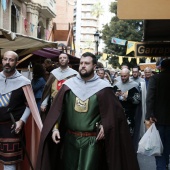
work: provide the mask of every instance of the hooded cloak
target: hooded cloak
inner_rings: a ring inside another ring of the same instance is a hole
[[[136,155],[133,149],[133,146],[126,119],[124,114],[123,109],[114,94],[113,90],[109,87],[105,87],[96,92],[97,99],[99,104],[99,108],[101,117],[101,124],[103,125],[105,134],[105,149],[107,165],[108,168],[105,167],[105,170],[139,170],[139,168]],[[54,126],[59,118],[61,117],[61,123],[62,121],[62,107],[65,94],[71,89],[67,85],[63,85],[59,92],[55,98],[48,114],[45,120],[41,135],[38,155],[37,162],[36,170],[54,170],[50,168],[52,166],[50,162],[49,155],[54,154],[51,152],[57,152],[54,149],[49,153],[48,143],[51,139],[51,133]],[[61,139],[63,135],[61,130],[62,128],[62,124],[60,124],[60,133]],[[59,162],[52,162],[56,164],[59,164]],[[61,170],[59,167],[55,170]],[[56,154],[60,155],[59,153]]]

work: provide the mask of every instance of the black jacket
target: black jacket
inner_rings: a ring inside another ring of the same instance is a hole
[[[159,74],[157,74],[153,76],[150,78],[147,92],[146,105],[147,110],[146,111],[146,117],[147,121],[150,117],[154,116],[157,120],[157,124],[164,125],[170,125],[170,71],[164,71]]]

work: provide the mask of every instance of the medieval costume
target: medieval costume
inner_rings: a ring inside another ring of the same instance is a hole
[[[58,92],[58,91],[62,86],[62,85],[65,81],[73,76],[77,75],[77,71],[73,70],[73,69],[68,67],[65,69],[64,70],[59,67],[60,68],[57,68],[52,71],[43,91],[42,98],[42,105],[44,105],[50,107],[51,102],[54,98]],[[42,120],[46,119],[45,118],[44,112],[42,112],[41,115]]]
[[[123,109],[116,98],[110,85],[106,82],[102,80],[96,75],[91,79],[86,82],[78,75],[66,81],[55,98],[44,123],[44,127],[42,131],[38,156],[36,170],[53,170],[53,164],[57,164],[56,170],[62,170],[59,166],[60,161],[50,162],[49,155],[54,154],[51,152],[57,152],[55,149],[49,152],[48,143],[51,139],[52,130],[56,123],[59,123],[59,128],[61,139],[61,143],[57,146],[60,147],[64,142],[64,147],[63,154],[57,153],[64,162],[64,170],[74,170],[78,169],[85,170],[89,170],[93,169],[98,170],[137,170],[139,169],[136,157],[134,152],[132,143]],[[96,124],[102,124],[104,129],[105,139],[96,142],[97,131]]]
[[[122,93],[126,93],[127,94],[127,98],[125,99],[121,96],[119,96],[119,100],[122,105],[123,108],[126,116],[130,131],[132,137],[134,133],[135,123],[135,115],[137,106],[140,102],[141,98],[140,100],[139,84],[131,80],[127,81],[129,82],[124,83],[121,81],[117,82],[114,86],[113,88],[115,92],[119,89]]]
[[[137,82],[139,85],[140,83],[141,82],[145,82],[145,80],[143,78],[139,77],[135,78],[133,77],[134,76],[130,77],[130,80]]]
[[[146,112],[146,92],[147,94],[145,81],[144,79],[139,77],[137,78],[131,77],[130,80],[137,82],[139,85],[139,89],[141,98],[141,102],[140,103],[137,107],[135,115],[135,131],[133,137],[135,148],[136,152],[138,148],[138,143],[140,139],[144,134],[146,131],[145,124],[144,124]]]
[[[29,150],[30,156],[34,167],[35,166],[36,156],[39,138],[39,135],[42,128],[42,123],[40,119],[33,92],[30,85],[30,81],[19,73],[17,70],[13,75],[7,78],[1,71],[0,76],[0,87],[1,85],[0,92],[0,145],[5,147],[1,147],[0,158],[0,162],[6,165],[16,164],[24,160],[23,147],[21,142],[25,137],[29,140],[28,144]],[[22,134],[11,133],[11,127],[13,123],[10,114],[11,112],[16,122],[21,119],[25,124],[29,116],[29,118],[28,122],[25,127],[29,126],[29,129],[25,129],[29,134],[29,136],[25,135],[24,129],[20,133]],[[24,170],[27,170],[29,166],[24,166]],[[35,137],[34,140],[38,140],[36,142],[32,140],[33,135]],[[32,116],[29,115],[31,109]],[[34,151],[34,156],[33,154]]]

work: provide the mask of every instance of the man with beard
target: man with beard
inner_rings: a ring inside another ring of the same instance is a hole
[[[122,108],[119,102],[115,96],[111,86],[106,82],[102,80],[94,73],[97,63],[95,55],[89,52],[85,52],[80,59],[79,71],[78,75],[66,81],[55,98],[48,114],[45,120],[42,132],[37,163],[37,170],[53,170],[53,164],[57,164],[56,170],[61,170],[58,163],[62,162],[62,168],[65,170],[114,170],[138,170],[139,168],[135,155],[126,119]],[[51,135],[54,142],[57,146],[64,146],[62,151],[61,160],[50,162],[49,155],[54,154],[51,152],[57,152],[54,150],[49,153],[48,144],[49,139],[50,141]]]
[[[138,83],[139,84],[141,82],[145,82],[145,80],[139,76],[139,67],[138,66],[134,66],[132,69],[132,77],[130,79]]]
[[[113,88],[116,96],[117,96],[121,104],[124,109],[124,110],[127,120],[129,127],[130,133],[132,137],[134,136],[135,124],[135,116],[137,107],[140,102],[140,95],[138,83],[135,82],[129,79],[130,75],[130,71],[126,68],[125,68],[121,70],[121,81],[116,83]],[[135,147],[136,145],[137,140],[135,143]]]
[[[114,84],[117,82],[121,81],[121,76],[117,76],[114,81]],[[125,64],[122,64],[121,66],[121,70],[125,68],[129,69],[129,66]]]
[[[47,105],[50,105],[52,100],[53,100],[56,95],[64,82],[68,79],[76,75],[77,73],[78,72],[74,70],[70,68],[69,68],[68,64],[69,62],[69,58],[67,54],[62,53],[62,54],[59,55],[59,61],[60,67],[53,70],[50,75],[43,91],[42,98],[41,111],[41,116],[42,120],[44,120],[46,115],[45,114],[47,107]]]
[[[30,122],[37,128],[30,127],[27,130],[30,136],[26,136],[34,143],[31,143],[34,148],[34,152],[35,158],[37,151],[37,144],[35,145],[35,141],[37,142],[40,140],[38,139],[42,126],[41,120],[40,118],[36,104],[33,92],[31,88],[31,83],[28,79],[23,76],[16,70],[16,66],[18,61],[18,56],[15,52],[11,51],[6,51],[2,59],[3,70],[0,74],[0,132],[0,144],[1,148],[0,157],[0,161],[4,166],[4,170],[16,170],[16,165],[23,161],[24,155],[23,145],[22,141],[24,137],[24,124],[26,123],[31,111],[32,112],[32,116],[36,122]],[[28,165],[20,168],[27,170]],[[31,139],[35,133],[37,138]],[[25,125],[28,126],[29,122]],[[16,121],[16,123],[13,122]],[[30,140],[29,143],[30,145]]]

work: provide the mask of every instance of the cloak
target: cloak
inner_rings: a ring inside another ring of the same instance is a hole
[[[44,100],[50,93],[52,83],[54,82],[56,78],[54,78],[56,77],[52,74],[51,73],[45,85],[42,96],[41,101],[42,103]]]
[[[78,75],[78,72],[74,70],[73,69],[68,67],[67,69],[63,70],[59,67],[59,68],[53,70],[50,75],[45,85],[42,96],[41,100],[41,104],[46,98],[46,97],[50,95],[51,97],[51,93],[52,85],[55,81],[56,80],[58,81],[71,78],[71,77],[76,75],[77,73]],[[47,113],[48,113],[49,109],[51,105],[51,100],[48,100],[47,110],[44,112],[40,112],[40,115],[43,122],[45,118]],[[55,85],[57,86],[56,83]]]
[[[47,81],[43,91],[42,97],[41,101],[43,102],[46,97],[50,94],[51,88],[52,85],[56,78],[58,81],[65,79],[67,79],[72,76],[78,74],[77,71],[74,70],[68,67],[67,69],[63,70],[61,70],[61,68],[54,69],[51,73],[48,80]]]
[[[144,124],[146,112],[146,86],[145,82],[140,82],[140,86],[141,100],[140,104],[137,106],[135,116],[135,127],[133,139],[135,149],[136,153],[138,149],[138,144],[140,140],[146,131],[145,122]]]
[[[27,151],[29,154],[30,159],[34,168],[35,169],[37,157],[39,144],[40,139],[40,135],[42,128],[42,122],[39,113],[36,103],[33,91],[31,86],[24,86],[23,89],[25,95],[28,103],[28,105],[30,109],[31,113],[25,125],[26,143],[26,147]],[[26,170],[30,170],[30,164],[29,166],[28,161],[26,157],[26,155],[23,162],[21,162],[21,170],[23,169]]]
[[[41,129],[42,129],[42,122],[39,113],[34,96],[31,85],[30,86],[30,81],[19,73],[17,70],[14,75],[6,79],[2,73],[1,71],[0,75],[1,77],[0,82],[1,86],[3,82],[4,83],[7,83],[4,81],[8,81],[9,78],[11,83],[5,84],[7,86],[5,90],[7,90],[5,92],[11,91],[16,89],[22,86],[27,102],[30,109],[31,113],[24,127],[25,128],[26,144],[27,151],[29,155],[34,168],[35,169],[36,160],[37,156],[39,142]],[[26,156],[25,155],[23,163],[22,161],[20,169],[29,170],[30,170],[30,166],[28,163]],[[0,166],[0,170],[3,170],[3,166],[2,163]]]
[[[132,140],[130,135],[129,130],[123,109],[120,104],[113,91],[110,87],[106,87],[96,93],[99,104],[102,124],[104,128],[105,134],[105,150],[107,162],[107,168],[104,170],[139,170],[139,168],[136,155],[133,148]],[[45,120],[41,135],[38,156],[37,161],[36,170],[52,170],[49,158],[49,154],[50,155],[54,153],[49,153],[48,143],[51,139],[51,133],[54,126],[59,118],[62,114],[62,106],[65,93],[70,90],[68,86],[63,85],[59,92],[55,98],[53,103]],[[60,131],[61,139],[62,141],[62,133],[61,128]],[[59,164],[59,162],[55,162],[53,163]],[[59,166],[56,170],[60,170]],[[60,123],[60,128],[62,126]],[[62,123],[62,116],[61,120]],[[52,151],[56,152],[55,150]]]
[[[113,87],[117,86],[123,93],[129,90],[130,88],[131,90],[134,86],[138,91],[139,89],[139,84],[136,82],[132,80],[130,80],[126,83],[124,83],[121,81],[116,82]]]

